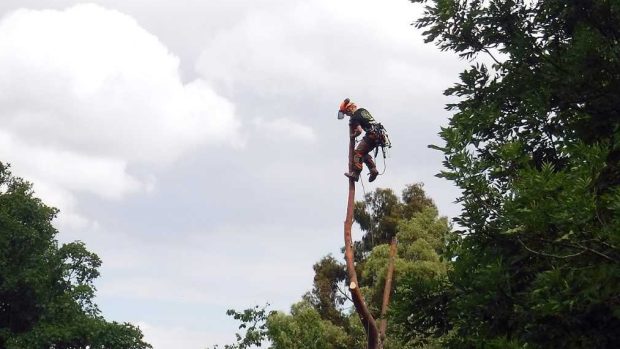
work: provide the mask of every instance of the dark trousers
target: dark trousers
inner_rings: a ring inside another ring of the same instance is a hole
[[[354,151],[353,158],[352,171],[359,173],[362,171],[364,162],[369,169],[373,169],[377,167],[372,157],[369,153],[376,148],[377,144],[377,137],[376,133],[372,132],[367,132],[355,149]]]

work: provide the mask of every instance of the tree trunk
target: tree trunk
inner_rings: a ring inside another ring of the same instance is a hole
[[[344,225],[345,255],[347,270],[350,282],[349,288],[356,311],[359,316],[367,336],[368,342],[367,349],[382,349],[376,323],[365,302],[358,283],[354,262],[353,251],[353,244],[351,234],[353,219],[353,211],[355,195],[355,182],[349,178],[349,188],[347,210]],[[355,139],[350,137],[349,152],[349,169],[352,170],[353,158],[353,152],[355,144]],[[352,130],[349,130],[351,135]]]
[[[383,296],[380,325],[379,332],[382,343],[384,343],[386,338],[387,323],[387,319],[386,317],[392,290],[392,283],[394,271],[395,258],[397,250],[397,241],[396,237],[393,237],[390,244],[389,260],[387,273]]]

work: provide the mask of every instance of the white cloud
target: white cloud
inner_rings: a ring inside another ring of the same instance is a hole
[[[103,277],[98,287],[100,296],[127,299],[136,299],[185,303],[200,305],[224,305],[232,307],[242,307],[266,301],[279,305],[291,303],[305,292],[311,283],[312,269],[307,261],[312,259],[313,254],[308,247],[320,242],[304,242],[307,236],[319,234],[311,229],[301,229],[294,234],[282,237],[284,227],[271,225],[254,228],[251,235],[247,235],[246,229],[241,227],[230,228],[196,234],[176,234],[169,238],[160,236],[156,239],[146,241],[140,236],[112,233],[98,234],[97,245],[101,247],[100,255],[105,262],[102,271]],[[292,300],[281,288],[283,282],[297,291]],[[280,248],[283,243],[288,245],[305,244],[306,249],[302,251]],[[234,251],[251,251],[255,252],[245,252],[246,256],[239,256]],[[113,274],[115,279],[104,277]]]
[[[94,5],[79,5],[63,11],[40,11],[20,10],[5,18],[0,25],[0,70],[1,82],[0,106],[4,114],[5,128],[32,142],[57,144],[72,149],[76,147],[93,155],[109,155],[149,162],[173,159],[180,153],[214,138],[219,142],[234,141],[238,124],[234,117],[232,104],[217,95],[204,82],[198,81],[184,86],[178,76],[178,59],[165,48],[155,37],[144,30],[129,16]]]
[[[32,178],[37,183],[54,183],[64,189],[71,191],[89,191],[108,199],[118,199],[124,195],[133,192],[146,189],[148,185],[131,176],[126,173],[127,163],[121,159],[113,158],[93,157],[67,150],[33,146],[28,143],[10,136],[7,132],[0,130],[0,145],[7,154],[20,154],[21,158],[17,160],[23,170],[30,173],[34,173],[41,178]],[[53,201],[54,197],[48,197]]]
[[[273,139],[282,138],[312,142],[316,140],[316,134],[312,128],[289,119],[284,118],[280,118],[272,120],[265,120],[261,118],[254,119],[254,125],[256,128],[256,132],[263,134],[267,134],[269,138]]]
[[[197,64],[197,71],[208,80],[232,93],[247,89],[260,98],[277,98],[284,103],[293,101],[297,103],[308,101],[310,96],[319,94],[323,91],[349,93],[356,98],[374,96],[379,101],[387,97],[388,101],[395,100],[389,96],[394,92],[398,97],[417,92],[421,86],[429,87],[435,81],[438,74],[446,74],[446,65],[454,65],[454,59],[444,59],[430,47],[421,48],[425,45],[410,25],[418,9],[405,1],[388,5],[381,2],[345,0],[341,1],[318,0],[314,1],[290,1],[275,7],[252,11],[230,26],[224,28],[216,35],[207,37],[206,47]],[[431,71],[424,62],[432,62],[445,66],[443,70]]]
[[[0,140],[4,145],[0,150],[1,160],[13,163],[16,172],[30,179],[36,178],[41,186],[63,192],[49,195],[60,197],[68,193],[87,192],[109,199],[117,199],[133,192],[148,190],[153,183],[153,177],[140,178],[128,172],[131,164],[165,165],[191,150],[204,145],[220,145],[243,146],[243,140],[239,133],[240,123],[235,116],[234,106],[216,93],[204,81],[196,80],[184,85],[178,74],[179,60],[154,36],[142,28],[130,16],[95,5],[77,5],[63,11],[49,10],[19,10],[3,18],[0,25]]]
[[[159,326],[144,322],[135,323],[140,327],[144,334],[145,340],[155,348],[205,348],[215,344],[232,343],[234,340],[234,336],[232,333],[224,335],[220,331],[216,331],[208,329],[192,329],[180,326]]]

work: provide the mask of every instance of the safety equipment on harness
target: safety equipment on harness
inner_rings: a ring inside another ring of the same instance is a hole
[[[379,147],[381,147],[382,153],[384,158],[386,158],[386,148],[391,148],[391,142],[388,133],[384,127],[381,123],[377,123],[372,125],[371,131],[376,135],[376,141],[377,147],[375,148],[375,152],[374,157],[376,158],[378,154]]]

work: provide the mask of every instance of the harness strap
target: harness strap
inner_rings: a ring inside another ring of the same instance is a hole
[[[385,159],[386,155],[385,148],[391,148],[391,143],[387,131],[381,123],[372,124],[372,128],[369,130],[376,135],[377,139],[376,140],[377,147],[375,148],[375,152],[374,157],[376,158],[378,154],[378,147],[381,147],[384,159]]]

